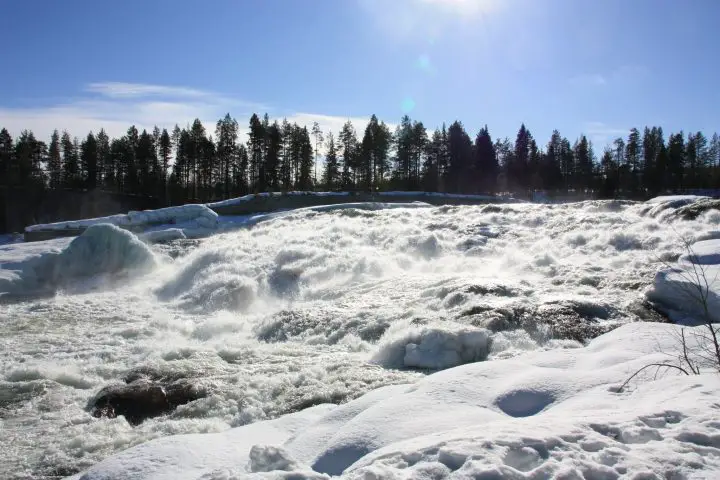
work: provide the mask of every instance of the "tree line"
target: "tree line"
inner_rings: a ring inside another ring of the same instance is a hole
[[[640,198],[674,191],[720,187],[720,140],[717,133],[708,138],[701,132],[671,132],[666,141],[662,127],[631,128],[626,138],[617,138],[598,155],[591,141],[583,134],[572,143],[555,129],[546,145],[539,144],[523,123],[513,141],[508,138],[493,139],[486,125],[472,138],[459,120],[430,132],[422,123],[405,116],[394,129],[373,115],[360,138],[350,120],[336,134],[322,131],[317,123],[311,128],[254,114],[249,121],[246,141],[242,142],[239,122],[228,114],[219,119],[210,133],[198,118],[185,128],[142,130],[131,125],[124,136],[111,139],[103,129],[81,139],[55,129],[48,143],[36,138],[32,131],[25,130],[14,140],[7,129],[0,130],[0,186],[44,189],[101,190],[160,198],[166,205],[228,198],[249,193],[313,189],[358,191],[411,190],[458,193],[513,193],[521,196],[539,190],[561,194],[569,192],[605,198]]]

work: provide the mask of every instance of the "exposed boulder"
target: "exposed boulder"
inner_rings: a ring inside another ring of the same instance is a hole
[[[89,403],[88,407],[94,417],[103,417],[114,418],[118,416],[124,416],[128,423],[134,426],[138,425],[148,418],[152,418],[172,412],[179,406],[206,396],[206,392],[185,380],[181,380],[166,384],[149,381],[145,379],[138,379],[126,384],[111,385],[101,389]]]

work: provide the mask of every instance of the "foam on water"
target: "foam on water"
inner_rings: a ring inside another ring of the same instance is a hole
[[[562,205],[519,204],[385,209],[358,205],[305,209],[265,217],[245,228],[198,240],[183,239],[150,248],[131,233],[112,227],[91,227],[85,235],[55,250],[5,262],[0,258],[7,280],[0,289],[18,294],[37,286],[28,279],[40,263],[62,287],[56,298],[4,304],[0,324],[0,393],[0,420],[8,448],[0,450],[0,477],[48,475],[85,468],[110,454],[155,437],[174,434],[218,431],[328,402],[341,403],[383,385],[412,382],[429,371],[536,349],[575,347],[585,337],[624,322],[654,317],[643,296],[663,258],[677,258],[682,252],[677,235],[699,239],[718,227],[713,211],[688,221],[648,211],[648,206],[630,202],[596,201]],[[100,388],[136,374],[159,380],[187,379],[210,393],[207,397],[179,407],[175,412],[132,427],[122,418],[96,419],[84,408]]]

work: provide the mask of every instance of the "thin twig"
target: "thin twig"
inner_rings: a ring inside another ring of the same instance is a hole
[[[618,392],[622,392],[629,382],[640,373],[646,369],[654,366],[658,367],[662,367],[673,368],[680,371],[689,377],[690,374],[685,369],[679,366],[670,364],[658,363],[652,363],[642,367],[638,370],[632,375],[619,387]]]

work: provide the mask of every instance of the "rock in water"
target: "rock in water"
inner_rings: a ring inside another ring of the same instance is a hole
[[[114,418],[118,416],[124,416],[129,423],[134,426],[138,425],[146,419],[169,413],[179,406],[204,397],[206,393],[183,380],[166,385],[141,379],[124,385],[112,385],[104,388],[89,402],[89,408],[94,416],[98,418],[103,417]]]

